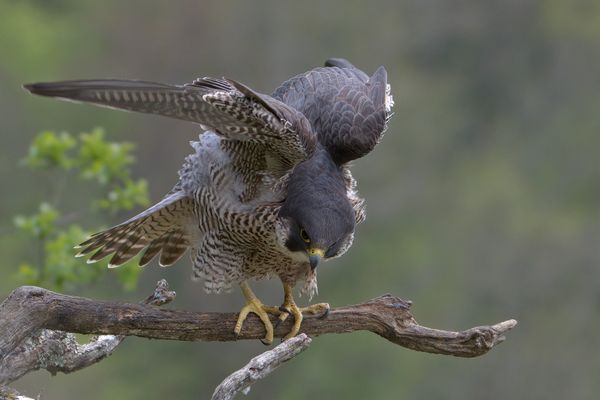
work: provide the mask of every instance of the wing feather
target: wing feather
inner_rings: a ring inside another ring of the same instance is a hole
[[[292,78],[281,85],[274,93],[274,97],[299,110],[306,116],[317,134],[319,140],[338,164],[343,164],[366,155],[379,143],[386,128],[386,124],[391,114],[392,100],[385,70],[382,66],[370,77],[343,59],[328,59],[325,68],[317,68]]]
[[[195,122],[223,136],[231,139],[251,141],[263,145],[278,157],[290,163],[289,167],[309,157],[314,150],[316,138],[303,114],[285,104],[266,95],[257,93],[243,84],[230,80],[211,78],[202,78],[185,85],[172,85],[143,81],[110,79],[82,80],[27,84],[23,87],[34,94],[78,102],[89,103],[101,106],[123,110],[154,114]]]
[[[193,202],[182,192],[177,192],[168,196],[160,202],[134,217],[114,227],[94,235],[78,247],[84,247],[77,256],[85,256],[95,251],[87,262],[96,262],[113,253],[113,256],[109,262],[109,266],[116,267],[128,261],[145,248],[147,248],[140,262],[141,266],[145,265],[162,250],[161,265],[169,265],[175,262],[185,251],[188,247],[190,242],[189,238],[192,233],[187,231],[188,224],[193,212]]]

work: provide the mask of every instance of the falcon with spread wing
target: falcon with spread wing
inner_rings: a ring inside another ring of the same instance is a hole
[[[380,140],[390,116],[393,103],[385,69],[381,67],[370,77],[344,59],[330,59],[324,65],[285,81],[271,96],[258,93],[235,80],[203,78],[182,86],[127,80],[85,80],[29,84],[24,87],[32,93],[124,110],[155,114],[199,123],[205,131],[193,145],[194,152],[186,158],[175,186],[160,202],[121,224],[96,234],[80,245],[80,256],[88,256],[91,263],[112,255],[108,266],[119,266],[143,251],[139,263],[142,267],[156,257],[161,266],[173,265],[189,248],[195,278],[203,279],[206,292],[221,292],[239,284],[246,299],[235,328],[238,335],[249,312],[257,314],[265,325],[266,333],[263,343],[272,343],[273,327],[267,313],[275,313],[282,322],[291,314],[295,322],[287,337],[295,336],[300,329],[303,313],[326,314],[329,308],[326,302],[299,309],[294,300],[292,290],[298,284],[311,296],[316,290],[316,268],[321,261],[341,256],[352,244],[355,226],[364,219],[364,200],[358,197],[348,163],[369,153]],[[270,307],[263,304],[250,289],[248,280],[278,276],[285,287],[282,307]]]

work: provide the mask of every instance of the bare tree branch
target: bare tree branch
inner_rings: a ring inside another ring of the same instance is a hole
[[[31,398],[24,396],[17,391],[11,388],[4,386],[0,386],[0,400],[35,400]]]
[[[148,338],[178,340],[231,341],[236,340],[233,330],[237,317],[236,313],[195,312],[163,309],[150,305],[102,301],[61,294],[37,287],[20,287],[11,293],[0,306],[0,377],[8,376],[5,371],[16,365],[11,361],[11,354],[41,329],[88,334],[131,335]],[[301,331],[311,336],[332,333],[345,333],[364,330],[370,331],[394,343],[413,350],[464,357],[475,357],[485,353],[504,340],[504,334],[516,325],[516,320],[508,320],[492,326],[481,326],[458,332],[433,329],[419,325],[409,311],[411,303],[390,295],[384,295],[364,303],[332,309],[325,319],[308,316],[303,321]],[[250,314],[238,339],[256,339],[264,336],[264,327],[256,316]],[[275,328],[275,337],[283,337],[289,332],[292,323],[289,319]]]
[[[265,352],[255,357],[247,364],[242,368],[229,375],[222,382],[215,390],[211,399],[214,400],[229,400],[234,398],[236,394],[240,391],[247,393],[251,385],[257,381],[266,377],[283,363],[296,356],[310,346],[311,340],[306,334],[302,333],[295,337],[283,342],[271,350]]]
[[[124,340],[125,336],[121,335],[103,335],[93,338],[88,344],[79,344],[72,333],[56,330],[40,329],[24,340],[16,347],[0,359],[0,384],[5,384],[16,380],[31,371],[45,369],[54,375],[58,372],[68,373],[76,371],[98,362],[109,356],[120,343]],[[175,297],[175,292],[169,291],[167,280],[162,280],[157,283],[154,293],[144,300],[142,304],[148,304],[158,306],[172,301]]]

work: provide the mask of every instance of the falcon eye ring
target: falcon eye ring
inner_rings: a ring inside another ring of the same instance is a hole
[[[300,236],[305,243],[310,243],[311,241],[308,235],[304,229],[300,228]]]

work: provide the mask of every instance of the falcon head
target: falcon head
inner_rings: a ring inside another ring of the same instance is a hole
[[[350,202],[347,198],[343,175],[326,151],[320,149],[309,159],[297,165],[290,177],[288,184],[286,198],[279,213],[279,218],[283,229],[278,230],[279,242],[289,251],[292,258],[309,262],[313,269],[317,267],[321,260],[335,257],[344,253],[352,242],[355,224],[355,212]]]

